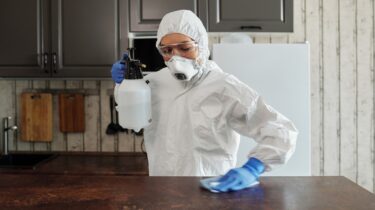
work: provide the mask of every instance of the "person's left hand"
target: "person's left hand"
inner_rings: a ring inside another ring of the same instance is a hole
[[[115,83],[119,84],[123,81],[125,73],[127,69],[127,67],[125,63],[123,61],[127,59],[128,57],[127,53],[123,54],[123,59],[118,61],[112,65],[111,73],[112,77],[112,79]]]
[[[264,170],[264,164],[259,160],[255,158],[250,158],[249,160],[243,167],[231,169],[231,170],[218,180],[218,184],[217,186],[213,186],[212,189],[220,192],[235,191],[241,190],[251,186],[256,182],[257,182],[260,175]]]

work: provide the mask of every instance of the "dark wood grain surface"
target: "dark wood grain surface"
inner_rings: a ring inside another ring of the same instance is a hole
[[[2,174],[0,178],[0,209],[122,209],[256,209],[300,210],[311,209],[325,209],[329,210],[342,209],[354,210],[365,209],[375,209],[375,196],[347,179],[342,177],[261,177],[261,184],[253,188],[236,192],[217,194],[209,192],[200,188],[199,183],[200,178],[194,177],[158,177],[136,176],[90,176],[68,175]]]
[[[59,123],[60,131],[63,132],[84,132],[85,130],[85,107],[84,109],[85,102],[84,95],[81,93],[59,93]]]

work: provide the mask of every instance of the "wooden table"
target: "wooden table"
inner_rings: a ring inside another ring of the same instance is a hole
[[[62,209],[66,210],[77,209],[194,209],[279,209],[292,210],[321,209],[333,210],[338,209],[358,210],[363,209],[375,209],[375,195],[361,188],[344,177],[261,177],[261,184],[253,188],[236,192],[217,194],[209,192],[199,187],[199,177],[162,177],[128,176],[92,176],[68,175],[20,174],[1,174],[0,179],[0,209]]]

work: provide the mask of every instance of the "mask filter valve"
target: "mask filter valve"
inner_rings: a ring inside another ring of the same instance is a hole
[[[165,62],[171,73],[177,80],[188,81],[194,76],[198,73],[198,69],[196,65],[196,61],[191,59],[186,58],[179,56],[173,56],[170,60]]]
[[[175,77],[179,80],[186,80],[187,78],[185,74],[181,73],[175,73]]]

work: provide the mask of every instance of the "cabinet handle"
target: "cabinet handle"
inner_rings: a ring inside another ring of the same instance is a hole
[[[49,55],[48,53],[44,53],[42,57],[42,61],[43,67],[45,73],[48,73],[48,65]]]
[[[52,57],[53,71],[55,73],[57,73],[57,54],[56,53],[52,53]]]
[[[262,30],[262,27],[260,26],[240,26],[241,31],[242,30],[251,29]]]

